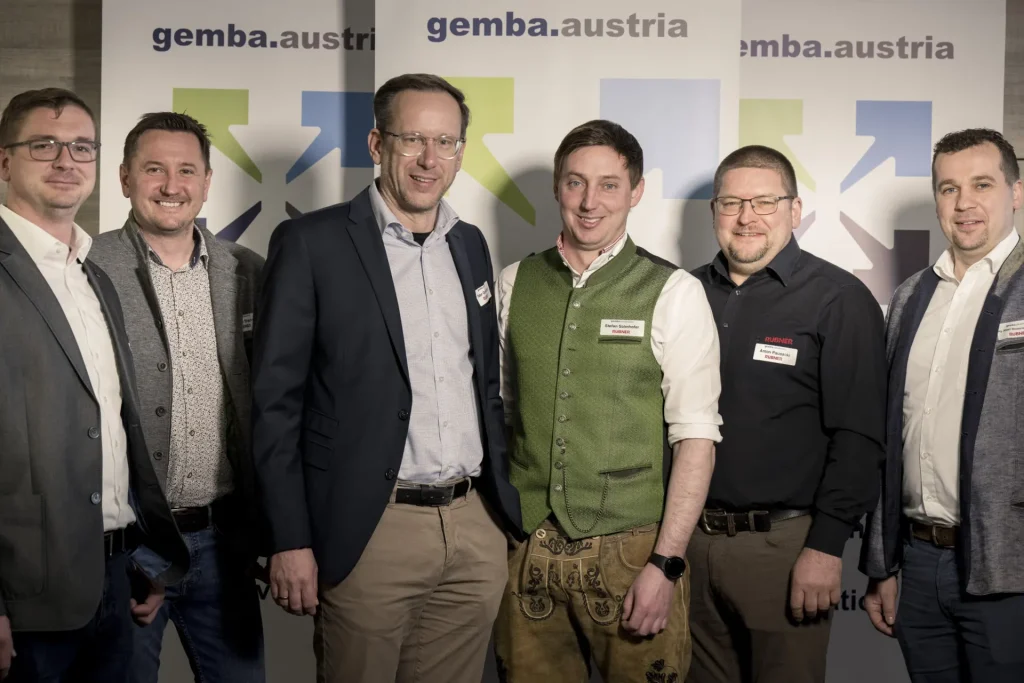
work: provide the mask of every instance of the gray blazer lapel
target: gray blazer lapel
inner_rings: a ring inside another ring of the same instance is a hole
[[[229,378],[233,375],[245,371],[237,366],[239,359],[244,358],[244,351],[242,341],[239,336],[243,329],[242,313],[238,307],[239,277],[235,275],[236,259],[207,235],[206,240],[208,256],[208,274],[219,361],[225,377]],[[235,401],[245,397],[232,396]]]
[[[47,282],[27,252],[4,221],[0,219],[0,264],[34,305],[49,327],[84,385],[95,400],[95,397],[79,347],[62,308]]]

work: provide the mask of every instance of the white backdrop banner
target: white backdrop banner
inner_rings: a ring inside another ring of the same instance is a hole
[[[483,228],[498,268],[551,245],[560,228],[551,177],[553,151],[570,128],[592,118],[610,118],[629,128],[645,148],[646,192],[628,224],[637,243],[689,269],[703,264],[716,252],[708,203],[712,173],[720,158],[741,144],[762,143],[783,150],[796,165],[805,218],[797,233],[801,246],[858,275],[884,308],[896,284],[937,257],[945,243],[937,228],[930,187],[930,147],[945,133],[962,127],[1002,127],[1005,9],[1004,0],[823,0],[576,2],[556,5],[540,0],[522,0],[502,6],[462,0],[377,0],[376,9],[366,0],[292,0],[288,3],[182,0],[172,5],[148,0],[104,0],[100,190],[102,231],[120,228],[129,210],[116,177],[125,135],[144,112],[172,109],[193,114],[213,133],[213,185],[201,218],[213,232],[264,253],[272,230],[283,219],[353,197],[375,175],[366,148],[373,88],[399,72],[428,71],[447,77],[466,92],[473,114],[462,171],[447,197],[463,218]],[[833,622],[827,683],[905,683],[907,678],[896,643],[873,632],[863,610],[864,578],[855,571],[860,541],[855,536],[845,551],[842,601]],[[264,601],[268,680],[314,680],[310,619],[289,618],[269,600]],[[188,666],[173,629],[168,629],[161,682],[189,681]],[[485,682],[496,680],[490,663]]]
[[[465,91],[472,116],[462,170],[448,196],[463,219],[482,227],[497,264],[504,265],[551,246],[562,225],[553,196],[552,159],[559,142],[574,126],[595,118],[613,119],[633,133],[644,147],[646,182],[645,195],[630,217],[630,231],[639,244],[677,263],[681,255],[680,226],[684,204],[708,205],[712,175],[721,156],[736,147],[738,128],[740,2],[647,0],[627,4],[610,0],[554,4],[541,0],[520,0],[507,6],[462,0],[377,0],[376,86],[397,74],[415,70],[442,74]]]

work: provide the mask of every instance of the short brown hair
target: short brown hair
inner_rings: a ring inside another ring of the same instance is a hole
[[[713,196],[717,197],[721,189],[723,177],[727,171],[743,168],[769,169],[778,172],[782,179],[784,190],[786,194],[794,197],[798,196],[797,182],[794,167],[785,155],[775,149],[761,145],[749,145],[740,148],[727,155],[719,165],[715,173],[713,183]]]
[[[397,95],[404,91],[437,92],[447,93],[455,99],[460,109],[461,121],[460,138],[464,139],[470,120],[470,111],[465,102],[465,96],[463,92],[441,77],[432,74],[415,73],[405,74],[391,78],[376,91],[373,101],[373,111],[377,129],[397,133],[402,131],[391,131],[392,104]]]
[[[198,139],[206,169],[210,170],[210,150],[211,144],[209,135],[205,126],[197,120],[187,114],[171,112],[155,112],[143,115],[137,124],[128,134],[125,140],[123,162],[127,168],[137,149],[140,138],[145,132],[153,130],[191,133]]]
[[[636,138],[619,124],[606,120],[598,119],[589,121],[576,127],[567,134],[560,144],[554,156],[554,187],[556,192],[566,159],[574,152],[584,147],[597,146],[608,146],[624,158],[629,177],[631,188],[636,188],[643,175],[643,150]]]
[[[1000,132],[991,129],[983,128],[974,128],[952,132],[945,135],[936,143],[932,160],[932,176],[933,192],[936,188],[937,178],[935,172],[935,161],[940,154],[949,154],[959,152],[986,143],[994,144],[1000,153],[1001,161],[1000,165],[1009,186],[1013,186],[1020,178],[1019,168],[1014,148]]]
[[[59,88],[45,88],[26,91],[14,96],[10,101],[0,116],[0,147],[5,147],[19,141],[15,139],[20,133],[21,124],[30,112],[39,108],[45,108],[53,110],[58,118],[66,106],[71,105],[86,111],[96,128],[96,118],[89,106],[74,92]]]

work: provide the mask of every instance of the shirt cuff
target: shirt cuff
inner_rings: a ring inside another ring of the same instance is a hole
[[[847,541],[856,525],[842,521],[819,511],[814,513],[812,523],[804,545],[808,548],[841,558]]]
[[[718,425],[711,423],[690,423],[688,424],[678,424],[670,425],[668,431],[668,439],[670,446],[674,446],[678,442],[685,439],[706,439],[718,444],[722,439]]]

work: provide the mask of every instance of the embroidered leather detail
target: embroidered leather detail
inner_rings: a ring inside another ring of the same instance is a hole
[[[547,549],[552,555],[560,555],[564,552],[568,556],[574,556],[585,550],[592,549],[593,545],[590,540],[575,541],[571,541],[556,535],[553,539],[542,541],[539,545],[543,548]]]

